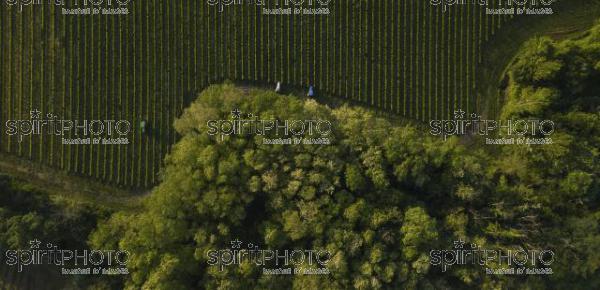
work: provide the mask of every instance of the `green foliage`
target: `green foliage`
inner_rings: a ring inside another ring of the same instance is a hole
[[[177,133],[171,125],[198,92],[213,84],[228,79],[246,83],[275,84],[281,81],[284,90],[315,87],[319,96],[353,101],[398,115],[420,120],[447,117],[458,107],[472,112],[478,102],[474,85],[478,79],[477,66],[485,55],[485,43],[508,19],[500,15],[483,15],[485,8],[479,5],[453,5],[453,14],[445,13],[439,5],[430,5],[423,0],[390,0],[286,1],[282,8],[327,8],[332,13],[315,17],[264,15],[262,8],[274,9],[282,1],[218,0],[228,7],[219,13],[219,5],[207,5],[207,1],[171,0],[124,1],[129,14],[121,17],[49,17],[63,8],[81,8],[77,1],[59,1],[65,5],[48,6],[43,13],[36,8],[26,13],[7,7],[0,11],[2,37],[0,49],[2,120],[26,116],[34,109],[72,120],[129,120],[135,129],[127,137],[130,144],[115,146],[68,146],[52,135],[26,138],[21,142],[1,134],[0,150],[75,174],[102,180],[109,184],[129,188],[149,188],[156,185],[162,159],[177,140]],[[379,186],[386,185],[380,171],[374,167],[371,173]],[[97,4],[116,6],[113,1],[95,0]],[[144,131],[139,128],[142,121],[146,123]]]
[[[6,175],[0,174],[0,248],[20,249],[29,248],[29,241],[36,239],[41,240],[45,239],[50,242],[62,245],[80,248],[85,246],[88,234],[96,225],[96,221],[99,215],[106,214],[88,206],[84,206],[64,201],[52,201],[46,193],[32,188],[28,185],[17,181]]]
[[[404,255],[410,260],[413,260],[419,252],[427,252],[426,249],[431,249],[432,243],[438,236],[436,228],[436,222],[429,217],[423,208],[419,207],[408,208],[405,214],[403,224],[400,231],[403,235],[402,239],[402,243],[404,251]],[[418,250],[423,247],[422,251]]]
[[[523,63],[516,64],[523,73],[522,82],[512,79],[510,86],[521,92],[532,89],[524,99],[538,100],[544,105],[523,108],[518,114],[552,116],[562,130],[553,135],[554,144],[532,148],[528,146],[507,146],[500,150],[468,146],[455,137],[446,141],[427,135],[414,125],[397,125],[366,110],[347,106],[332,109],[314,102],[257,90],[244,91],[230,84],[210,86],[174,124],[182,137],[166,159],[161,184],[148,196],[142,213],[118,213],[91,236],[91,244],[117,246],[132,253],[129,268],[132,274],[126,282],[128,289],[242,289],[434,289],[438,288],[533,289],[570,285],[580,288],[600,283],[595,253],[600,229],[594,226],[600,201],[599,192],[598,132],[600,123],[591,113],[578,110],[575,101],[569,111],[551,111],[567,94],[556,86],[541,86],[570,65],[565,61],[556,73],[552,64],[537,72]],[[444,273],[429,263],[429,250],[449,248],[458,238],[492,249],[551,249],[556,253],[555,274],[547,279],[529,276],[518,279],[508,276],[487,275],[480,267],[454,267]],[[235,108],[260,115],[261,119],[325,119],[334,123],[330,145],[264,145],[260,135],[212,136],[207,134],[207,120],[228,119]],[[262,275],[261,267],[247,263],[222,269],[208,265],[207,251],[229,248],[234,239],[252,243],[264,249],[327,249],[332,255],[327,267],[331,275],[288,276]],[[560,50],[545,42],[534,46],[546,58]],[[584,257],[577,266],[569,267],[575,254]]]
[[[502,112],[503,118],[511,118],[533,116],[544,116],[551,112],[567,111],[575,105],[582,111],[594,112],[600,105],[600,98],[597,94],[600,84],[600,70],[597,64],[600,62],[600,46],[597,41],[599,34],[597,26],[581,38],[567,40],[557,43],[546,37],[535,38],[527,42],[520,51],[509,70],[510,83],[506,95],[507,101]]]
[[[96,227],[98,220],[107,218],[108,214],[105,210],[89,205],[50,197],[47,192],[34,188],[30,185],[4,174],[0,174],[0,248],[3,254],[7,249],[18,250],[30,249],[30,241],[37,240],[44,244],[51,243],[61,249],[89,249],[87,238]],[[69,285],[70,289],[113,289],[122,285],[122,280],[109,278],[87,277],[79,279],[69,279],[72,277],[61,277],[60,270],[52,266],[37,266],[37,268],[24,270],[32,273],[11,273],[14,269],[8,267],[3,270],[0,280],[7,279],[9,284],[14,283],[14,288],[27,287],[28,283],[14,277],[24,276],[34,280],[42,279],[49,289],[55,289]],[[112,245],[112,247],[102,249],[118,249],[118,245]]]
[[[366,188],[366,180],[364,176],[362,174],[358,166],[353,166],[351,165],[346,167],[345,178],[348,189],[354,192],[358,192]]]
[[[271,288],[304,287],[311,284],[326,289],[337,289],[363,284],[370,289],[403,284],[413,267],[418,267],[418,275],[425,275],[428,270],[423,268],[428,246],[438,237],[435,221],[421,208],[408,209],[412,204],[405,193],[399,191],[400,184],[388,170],[394,160],[409,153],[396,153],[389,132],[399,131],[390,123],[364,110],[345,107],[333,110],[310,101],[303,101],[262,91],[250,91],[248,95],[231,85],[209,87],[174,124],[182,138],[167,158],[162,182],[147,199],[144,213],[130,215],[118,214],[108,223],[100,226],[90,241],[97,246],[117,245],[132,252],[132,260],[128,265],[133,274],[128,284],[130,288],[181,289],[200,283],[207,288],[246,287],[261,289],[267,285]],[[222,272],[206,265],[206,250],[226,247],[236,238],[271,248],[313,248],[329,250],[333,256],[329,265],[336,278],[333,284],[325,277],[298,277],[299,281],[264,277],[256,267],[227,268]],[[210,136],[206,134],[208,119],[229,119],[231,110],[236,108],[244,112],[258,113],[263,119],[324,119],[343,126],[334,125],[330,146],[310,145],[283,146],[279,145],[262,145],[262,136]],[[440,149],[426,148],[417,140],[413,140],[417,151],[428,151],[433,157]],[[402,244],[414,249],[408,260],[402,263]],[[409,180],[412,176],[422,180],[424,172],[410,172],[400,181],[412,184]],[[431,138],[417,137],[415,129],[405,129],[426,144],[433,142]],[[430,225],[422,231],[418,226],[424,222]],[[449,160],[437,160],[439,167]],[[406,269],[403,275],[398,272],[400,268]],[[403,228],[402,219],[409,220]]]

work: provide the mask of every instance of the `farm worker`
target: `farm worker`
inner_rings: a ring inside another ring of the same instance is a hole
[[[140,123],[140,129],[142,134],[144,134],[146,130],[146,121],[144,120],[143,119]]]
[[[307,96],[310,97],[314,97],[315,95],[314,87],[312,86],[310,86],[309,89]]]
[[[281,82],[277,82],[276,89],[275,87],[275,92],[277,93],[281,92]]]

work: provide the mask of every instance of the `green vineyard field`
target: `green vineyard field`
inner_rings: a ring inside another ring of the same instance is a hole
[[[15,136],[0,135],[0,150],[75,174],[90,177],[123,187],[142,188],[156,184],[161,161],[177,138],[171,124],[195,94],[211,84],[229,80],[273,84],[280,81],[286,86],[305,87],[313,84],[320,94],[349,100],[404,117],[422,121],[450,116],[456,108],[475,113],[483,102],[477,92],[477,66],[483,59],[482,47],[510,17],[485,15],[484,9],[477,5],[459,5],[446,11],[423,0],[330,1],[330,15],[261,15],[261,7],[254,5],[233,5],[221,12],[204,1],[162,0],[133,1],[128,5],[129,15],[62,15],[59,7],[52,5],[34,5],[23,7],[2,5],[0,16],[0,68],[0,121],[30,118],[29,112],[35,109],[71,120],[129,120],[134,127],[145,119],[150,129],[146,134],[134,129],[129,145],[85,146],[62,145],[59,135],[26,136],[20,143]]]

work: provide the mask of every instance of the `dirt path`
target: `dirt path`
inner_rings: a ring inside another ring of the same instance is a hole
[[[11,156],[5,153],[0,153],[0,173],[4,173],[14,177],[19,180],[26,182],[41,190],[48,192],[51,196],[65,198],[84,203],[95,203],[104,206],[116,209],[134,209],[139,207],[141,199],[148,192],[135,192],[111,187],[86,177],[75,176],[50,167]]]

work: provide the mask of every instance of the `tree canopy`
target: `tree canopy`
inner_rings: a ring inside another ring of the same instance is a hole
[[[132,252],[128,266],[132,274],[124,283],[128,289],[422,289],[450,288],[455,289],[529,289],[552,288],[591,289],[600,287],[600,194],[599,173],[600,123],[597,106],[600,69],[600,25],[581,38],[558,43],[546,38],[534,39],[527,44],[509,69],[509,81],[502,118],[547,118],[557,123],[552,144],[493,147],[467,143],[455,136],[445,140],[430,135],[421,126],[396,124],[365,109],[347,106],[332,109],[314,102],[254,89],[246,91],[229,84],[211,86],[201,94],[174,124],[181,137],[166,159],[161,182],[147,198],[143,211],[134,213],[122,212],[100,226],[90,240],[95,247],[117,247]],[[430,264],[430,250],[451,248],[455,240],[464,240],[489,249],[549,249],[555,252],[552,276],[487,275],[479,265],[457,265],[444,272]],[[233,109],[256,114],[263,119],[325,119],[333,124],[330,145],[264,145],[260,135],[218,137],[206,134],[208,120],[228,120]],[[267,249],[327,249],[332,255],[328,265],[330,275],[263,275],[260,267],[247,263],[222,269],[207,264],[207,251],[228,248],[234,239],[248,241]]]

